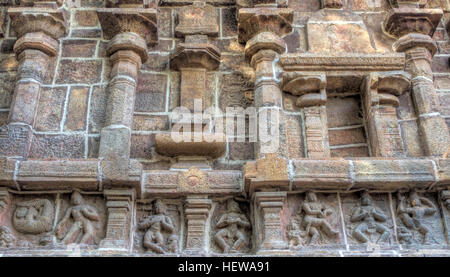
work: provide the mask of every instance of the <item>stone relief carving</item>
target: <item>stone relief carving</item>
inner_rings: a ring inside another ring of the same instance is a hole
[[[351,212],[350,222],[357,224],[351,233],[354,239],[361,243],[365,243],[372,242],[372,238],[375,234],[379,235],[375,242],[377,243],[388,242],[390,237],[390,232],[389,228],[385,225],[388,218],[386,214],[374,205],[372,203],[372,199],[368,192],[364,191],[361,195],[360,202]]]
[[[315,192],[310,191],[305,193],[305,199],[298,206],[298,212],[294,213],[290,220],[290,221],[286,228],[289,245],[290,248],[299,248],[303,245],[316,245],[328,243],[338,238],[339,232],[331,221],[332,216],[338,216],[334,210],[334,208],[324,202],[325,201],[320,200]],[[298,198],[291,200],[297,202],[299,202]],[[296,206],[293,202],[291,205]]]
[[[98,211],[87,203],[86,205],[82,195],[78,192],[74,191],[71,196],[71,206],[66,211],[64,216],[56,227],[56,237],[64,244],[69,244],[73,243],[82,244],[89,244],[98,243],[95,241],[96,235],[96,227],[94,223],[100,221],[100,216]],[[74,221],[69,228],[70,220]]]
[[[410,231],[417,231],[422,237],[421,243],[423,244],[427,243],[430,235],[430,228],[424,221],[425,217],[433,216],[437,211],[436,206],[428,199],[424,197],[420,197],[416,191],[410,191],[408,197],[399,192],[397,196],[398,197],[397,214],[400,220],[406,229]]]
[[[45,199],[36,199],[28,201],[16,203],[17,208],[16,209],[13,216],[13,222],[14,228],[18,231],[22,233],[29,234],[38,234],[51,231],[54,219],[54,209],[53,205],[49,200]]]
[[[229,199],[226,204],[227,208],[225,213],[221,215],[216,225],[217,232],[214,236],[214,241],[219,247],[223,253],[232,253],[241,252],[243,248],[249,244],[249,240],[245,233],[246,230],[251,229],[251,225],[245,214],[241,210],[238,203],[234,199]]]
[[[14,246],[16,240],[10,229],[6,226],[0,226],[0,248],[9,248],[13,246]]]
[[[156,199],[153,203],[153,214],[145,218],[138,223],[138,228],[145,230],[145,234],[143,240],[143,247],[148,251],[158,254],[174,253],[178,251],[178,237],[175,233],[175,226],[171,218],[167,214],[167,209],[164,203],[160,199]]]
[[[333,237],[338,236],[339,232],[333,229],[327,220],[326,217],[332,214],[334,212],[326,206],[318,201],[316,194],[313,192],[307,192],[306,196],[306,200],[302,206],[302,216],[303,214],[302,226],[304,229],[306,234],[309,238],[308,244],[314,244],[318,242],[321,237],[323,240],[323,234],[329,237]]]

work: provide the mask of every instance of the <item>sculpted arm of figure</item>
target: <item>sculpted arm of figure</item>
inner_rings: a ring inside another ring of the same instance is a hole
[[[166,216],[162,219],[164,220],[160,223],[162,223],[162,227],[166,230],[171,233],[173,233],[175,229],[173,224],[171,218],[167,216]]]
[[[60,232],[64,225],[70,217],[72,210],[72,208],[68,208],[64,216],[61,220],[57,225],[56,228],[56,232],[58,236]]]
[[[238,223],[241,227],[246,228],[250,228],[251,226],[251,225],[248,219],[243,215],[242,214],[239,218],[239,222]]]
[[[96,210],[88,206],[81,210],[84,216],[91,220],[95,221],[99,221],[100,219],[98,214]]]
[[[426,204],[429,208],[426,208],[425,210],[425,214],[429,215],[433,215],[436,211],[437,209],[435,205],[428,199],[424,197],[420,199],[420,200]]]
[[[217,227],[220,228],[226,227],[228,225],[227,214],[223,215],[222,216],[219,220],[217,224]]]
[[[357,208],[353,210],[350,220],[351,222],[355,222],[359,221],[364,218],[365,214],[365,212],[364,214],[361,208]]]
[[[138,228],[141,229],[146,229],[148,228],[154,223],[153,218],[145,218],[139,223],[138,224]]]
[[[373,213],[374,218],[379,221],[384,222],[388,219],[387,218],[385,214],[381,211],[376,208],[374,208]]]
[[[322,213],[321,210],[317,210],[311,209],[310,205],[309,205],[305,203],[304,203],[302,207],[303,209],[306,213],[306,214],[311,215],[320,215]]]

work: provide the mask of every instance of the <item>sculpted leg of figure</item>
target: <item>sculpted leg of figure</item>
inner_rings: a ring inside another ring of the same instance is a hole
[[[144,247],[156,253],[160,254],[164,254],[164,250],[157,244],[159,242],[157,241],[162,241],[161,238],[158,238],[158,233],[162,236],[159,232],[154,232],[150,230],[148,231],[147,231],[144,237],[144,241],[143,243]]]
[[[423,238],[422,243],[425,244],[427,240],[429,232],[429,229],[425,226],[421,224],[418,227],[418,229],[419,233],[423,235]]]
[[[67,244],[74,243],[82,230],[82,227],[80,222],[74,222],[70,229],[67,233],[62,241],[63,244]]]
[[[225,238],[229,235],[226,233],[228,233],[226,229],[221,229],[215,236],[215,240],[216,242],[223,251],[223,253],[228,253],[230,249],[230,246],[227,244]]]
[[[232,247],[232,250],[238,250],[245,245],[246,242],[245,237],[243,233],[239,231],[237,231],[235,235],[236,240],[237,239],[234,243]]]
[[[333,229],[329,223],[324,219],[322,219],[321,222],[320,227],[321,225],[321,230],[328,236],[333,237],[331,236],[335,236],[340,233],[339,232],[334,230]]]
[[[84,223],[83,230],[84,233],[80,241],[80,244],[86,244],[93,243],[94,241],[94,239],[95,229],[93,225],[89,223]]]
[[[365,243],[369,240],[367,236],[362,233],[367,230],[367,226],[365,223],[361,223],[361,224],[357,226],[353,232],[353,236],[359,241],[363,243]]]
[[[313,244],[317,242],[319,238],[320,234],[316,227],[312,226],[311,226],[309,230],[309,234],[311,237],[309,244]]]
[[[376,231],[381,234],[377,242],[386,242],[389,238],[390,233],[389,229],[385,226],[377,223],[376,226]]]

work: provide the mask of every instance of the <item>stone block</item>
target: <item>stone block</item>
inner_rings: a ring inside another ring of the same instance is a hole
[[[34,134],[30,149],[30,158],[83,158],[85,153],[85,136],[77,134],[69,134],[71,135],[61,134],[50,135],[44,134]]]
[[[360,187],[376,189],[395,190],[407,188],[428,188],[436,179],[434,172],[433,165],[430,160],[408,159],[373,159],[369,160],[353,160],[354,170],[354,188],[362,188]]]
[[[301,159],[301,160],[293,160],[293,168],[294,172],[293,179],[293,189],[315,189],[320,188],[326,190],[347,189],[352,186],[352,182],[350,162],[342,159],[318,160]]]
[[[141,73],[139,75],[137,88],[136,93],[135,107],[135,111],[144,112],[158,112],[165,111],[166,104],[167,82],[167,75],[157,74]]]
[[[64,40],[62,46],[62,57],[69,57],[74,58],[81,57],[90,58],[94,56],[96,52],[96,48],[98,42],[94,40]]]
[[[67,88],[63,87],[53,88],[54,89],[46,88],[41,89],[36,120],[35,126],[36,130],[41,131],[59,131],[61,122],[63,115],[63,111],[67,92]]]
[[[71,87],[68,105],[65,123],[64,130],[71,131],[84,131],[86,128],[87,107],[90,88],[88,87]]]
[[[57,80],[57,84],[90,84],[99,83],[101,79],[102,65],[102,61],[92,60],[87,61],[65,60],[61,60]]]

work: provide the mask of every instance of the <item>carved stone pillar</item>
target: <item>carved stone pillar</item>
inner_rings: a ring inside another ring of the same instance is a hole
[[[418,2],[411,7],[412,3],[398,3],[388,14],[384,23],[384,28],[386,32],[398,39],[393,46],[394,50],[398,52],[404,52],[406,55],[406,71],[411,74],[412,82],[412,94],[415,104],[419,122],[420,129],[423,138],[426,154],[430,156],[442,156],[447,150],[450,141],[448,129],[444,119],[441,115],[439,101],[434,87],[431,66],[431,59],[437,50],[436,42],[431,38],[442,16],[442,9],[424,9],[418,8],[419,4]]]
[[[15,88],[8,118],[8,125],[0,130],[1,147],[5,155],[27,157],[31,138],[31,131],[34,126],[41,86],[47,75],[51,65],[52,58],[58,55],[59,44],[58,39],[66,34],[66,25],[65,16],[63,10],[50,9],[39,7],[14,7],[7,10],[11,20],[11,26],[18,38],[14,46],[14,51],[19,62],[18,77]]]
[[[330,157],[330,153],[328,139],[327,116],[325,103],[326,104],[327,99],[326,90],[326,78],[324,74],[316,75],[303,75],[295,74],[292,76],[286,76],[283,90],[295,95],[299,96],[296,102],[297,107],[303,108],[306,136],[306,145],[307,157],[312,158],[323,158]]]
[[[267,129],[269,129],[269,124],[274,121],[279,121],[278,128],[282,130],[280,124],[283,124],[280,114],[280,110],[282,103],[281,91],[276,70],[276,63],[278,55],[286,51],[286,45],[284,40],[280,37],[292,31],[293,10],[285,8],[277,8],[278,4],[276,1],[265,1],[255,3],[255,8],[242,8],[239,10],[238,21],[239,42],[245,43],[245,54],[251,65],[255,71],[255,84],[254,101],[260,120],[260,128],[264,127],[261,121],[261,116],[267,116]],[[259,142],[256,146],[256,153],[257,158],[261,158],[267,154],[276,153],[281,156],[285,156],[285,148],[280,146],[276,147],[273,140],[265,140],[260,131]],[[284,134],[276,131],[270,136],[278,138],[278,143],[285,141]]]
[[[410,83],[407,75],[399,73],[388,73],[379,75],[374,72],[367,77],[365,92],[365,115],[368,128],[371,147],[373,156],[380,157],[403,157],[405,153],[397,117],[396,109],[399,105],[398,97],[409,89]]]
[[[193,195],[186,198],[185,207],[185,213],[187,225],[186,246],[185,251],[192,254],[201,253],[206,251],[206,224],[212,204],[212,201],[206,196],[197,196]]]
[[[131,129],[132,124],[138,71],[143,63],[148,59],[148,47],[154,45],[157,41],[157,34],[156,11],[152,9],[132,8],[112,8],[108,9],[99,9],[97,13],[102,26],[105,38],[110,40],[107,47],[107,52],[112,63],[112,70],[110,74],[109,93],[107,107],[105,127],[101,131],[99,157],[103,159],[110,164],[109,169],[106,173],[108,179],[115,177],[120,178],[129,168]]]
[[[134,190],[105,190],[104,195],[106,199],[107,213],[107,219],[106,236],[100,243],[100,249],[106,249],[122,250],[127,251],[130,247],[131,223],[133,211]]]
[[[282,212],[287,195],[287,192],[255,192],[253,195],[254,206],[256,210],[255,213],[262,222],[262,230],[254,230],[258,233],[257,238],[258,251],[261,252],[273,250],[286,249],[288,245],[286,241],[283,237],[282,216]]]

